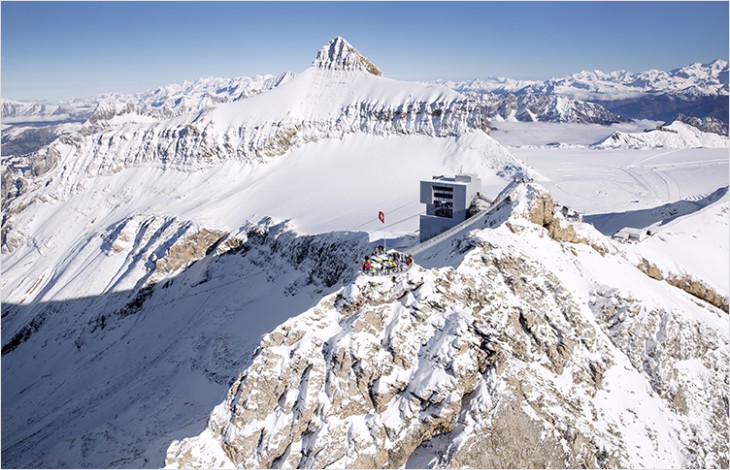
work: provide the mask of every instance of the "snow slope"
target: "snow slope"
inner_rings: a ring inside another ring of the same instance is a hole
[[[679,277],[687,277],[705,282],[714,290],[725,297],[730,296],[730,278],[728,264],[730,257],[727,240],[730,235],[730,213],[729,200],[726,187],[725,194],[721,199],[699,210],[655,229],[655,235],[638,243],[630,245],[628,249],[634,251],[640,257],[649,261],[667,275],[673,274]]]
[[[6,236],[6,246],[16,246],[4,258],[5,283],[2,294],[5,300],[19,302],[26,297],[24,283],[37,278],[39,290],[45,283],[64,284],[57,278],[43,277],[48,265],[58,266],[91,237],[97,237],[122,220],[137,214],[149,214],[190,220],[208,228],[229,231],[265,216],[292,221],[299,233],[324,233],[332,231],[367,231],[379,236],[378,210],[386,213],[389,234],[407,234],[417,231],[418,215],[424,210],[418,200],[418,180],[437,174],[455,173],[463,164],[482,176],[486,191],[499,188],[504,182],[496,173],[517,171],[519,165],[502,147],[481,132],[473,132],[457,138],[430,138],[423,136],[388,136],[352,135],[343,139],[308,144],[269,164],[247,165],[240,162],[231,162],[193,173],[155,168],[130,168],[111,175],[84,180],[72,193],[65,194],[62,180],[49,175],[50,186],[42,188],[46,194],[64,194],[59,199],[37,200],[32,192],[18,200],[19,205],[31,203],[33,210],[24,210],[8,218],[14,230]],[[102,294],[85,281],[89,267],[83,264],[67,270],[66,277],[79,280],[66,287],[78,296]]]
[[[536,176],[536,180],[546,187],[558,202],[589,215],[619,214],[656,208],[683,200],[701,200],[722,187],[727,186],[730,159],[726,148],[708,149],[634,150],[617,149],[597,150],[589,148],[558,148],[510,147],[509,151],[529,167]],[[524,130],[529,133],[530,125]],[[651,225],[655,220],[643,226]]]
[[[660,126],[654,130],[642,133],[624,133],[618,132],[595,144],[596,148],[604,149],[615,148],[645,149],[650,148],[727,148],[730,144],[728,137],[710,132],[704,132],[693,126],[677,120],[668,125]]]
[[[161,467],[170,440],[201,429],[208,412],[220,400],[231,379],[247,361],[262,335],[290,317],[304,311],[350,276],[359,254],[366,249],[367,241],[363,234],[332,233],[319,237],[300,237],[285,225],[266,221],[244,227],[232,233],[211,232],[182,219],[138,215],[86,240],[57,265],[46,264],[46,275],[55,280],[31,301],[37,287],[27,279],[28,300],[21,303],[3,301],[2,350],[3,467],[83,468],[128,467]]]
[[[29,157],[3,160],[13,171],[4,171],[4,206],[2,271],[3,403],[3,467],[159,467],[170,441],[202,428],[209,412],[265,334],[286,319],[310,308],[323,296],[354,277],[360,257],[369,250],[371,237],[400,237],[414,231],[421,208],[417,202],[418,178],[457,172],[463,164],[482,176],[486,190],[499,187],[522,167],[500,144],[459,117],[449,116],[439,100],[459,97],[445,88],[396,82],[361,71],[311,69],[244,104],[217,105],[197,115],[155,121],[125,104],[98,108],[97,121]],[[283,98],[289,99],[293,127],[308,115],[315,139],[280,146],[275,159],[230,158],[236,151],[229,149],[209,160],[190,151],[178,131],[189,123],[207,121],[211,134],[219,123],[261,124],[260,106],[271,105],[269,128],[277,128],[287,112]],[[160,160],[153,134],[174,143],[169,150],[181,164]],[[374,109],[355,116],[337,107],[346,104]],[[325,97],[335,100],[319,109],[306,109]],[[423,114],[420,109],[442,109],[443,116]],[[391,106],[401,117],[381,117]],[[385,226],[376,219],[379,210],[387,212]],[[339,121],[345,127],[333,130],[326,126]],[[342,119],[351,118],[364,125],[351,126]]]
[[[451,260],[452,265],[427,270],[419,267],[399,276],[376,278],[361,276],[350,285],[322,299],[315,307],[289,320],[263,338],[250,366],[233,382],[226,399],[213,410],[207,428],[200,435],[172,443],[166,458],[168,468],[221,466],[256,467],[372,468],[449,466],[486,468],[549,467],[579,467],[670,468],[690,466],[721,467],[727,464],[726,396],[729,347],[727,313],[696,301],[685,292],[647,276],[628,261],[610,241],[583,224],[568,225],[550,212],[553,203],[542,189],[530,184],[513,197],[511,214],[498,213],[467,238],[443,244],[433,256]],[[575,241],[560,240],[571,232]]]

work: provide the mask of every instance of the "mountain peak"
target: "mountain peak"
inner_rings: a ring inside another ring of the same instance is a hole
[[[383,74],[371,61],[366,58],[342,37],[336,37],[330,41],[327,45],[320,49],[312,65],[316,67],[328,70],[358,70],[365,71],[378,76]]]

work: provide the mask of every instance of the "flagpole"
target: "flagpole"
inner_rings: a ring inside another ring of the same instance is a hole
[[[379,211],[378,216],[378,217],[382,224],[385,224],[385,215],[383,211]],[[383,242],[383,250],[384,254],[387,250],[386,248],[386,244],[385,233],[382,238]]]

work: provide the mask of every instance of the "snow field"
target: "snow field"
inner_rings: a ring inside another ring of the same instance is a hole
[[[418,199],[419,181],[437,174],[454,174],[463,166],[481,174],[486,188],[500,188],[504,181],[494,175],[494,169],[510,163],[510,156],[487,136],[476,132],[461,137],[436,139],[423,136],[373,136],[358,134],[335,140],[308,144],[269,164],[247,165],[237,162],[228,162],[214,168],[195,172],[143,167],[126,169],[114,174],[81,181],[70,196],[40,205],[33,215],[20,214],[16,223],[29,237],[26,244],[4,258],[5,271],[13,282],[3,287],[4,299],[15,302],[26,302],[35,296],[26,296],[27,283],[41,278],[45,265],[32,262],[42,256],[54,266],[53,287],[43,295],[57,300],[105,292],[107,280],[122,268],[120,258],[103,255],[104,238],[132,214],[135,219],[156,219],[156,224],[169,224],[170,219],[176,218],[175,226],[189,222],[204,227],[230,231],[266,216],[292,221],[299,233],[325,233],[333,231],[371,231],[373,240],[386,236],[414,234],[418,227],[418,215],[424,211]],[[143,271],[126,273],[130,281],[118,285],[119,289],[131,288]],[[149,229],[146,236],[153,243],[164,234]],[[377,220],[379,210],[386,212],[385,226]],[[59,191],[63,191],[60,181],[54,183]]]
[[[656,207],[667,203],[709,194],[721,187],[728,185],[730,169],[727,149],[625,150],[555,149],[531,149],[511,148],[510,152],[526,164],[538,174],[536,181],[545,186],[556,201],[586,214],[619,213]]]
[[[477,313],[466,308],[469,282],[485,282],[482,256],[510,261],[516,258],[539,273],[533,285],[552,293],[558,279],[561,294],[549,299],[551,322],[573,335],[571,319],[558,316],[568,301],[579,305],[576,322],[590,323],[598,333],[580,338],[616,360],[605,370],[606,384],[593,398],[585,388],[571,386],[568,374],[602,358],[592,349],[559,374],[549,369],[554,361],[539,345],[560,343],[552,325],[536,324],[525,343],[522,359],[509,361],[518,377],[535,377],[529,397],[539,399],[540,386],[556,387],[545,407],[566,431],[570,416],[555,396],[577,396],[586,408],[602,412],[603,423],[577,422],[585,433],[595,426],[608,448],[617,427],[637,436],[622,456],[625,466],[674,466],[686,463],[677,449],[692,440],[687,427],[696,423],[704,440],[711,415],[685,418],[669,408],[648,384],[668,370],[681,371],[682,379],[668,377],[666,387],[692,389],[689,406],[699,406],[718,385],[704,360],[715,359],[720,376],[727,376],[726,317],[666,283],[652,280],[636,269],[630,251],[606,240],[589,226],[576,226],[577,233],[607,251],[601,254],[587,245],[555,244],[544,230],[519,219],[472,233],[471,238],[449,241],[425,254],[422,264],[395,281],[360,277],[342,291],[339,285],[351,275],[345,268],[331,284],[316,270],[334,259],[357,266],[348,258],[382,237],[403,244],[413,239],[423,207],[418,201],[418,181],[439,174],[478,173],[486,196],[494,196],[521,167],[497,141],[464,123],[469,111],[445,125],[432,108],[464,100],[462,96],[441,86],[409,84],[367,74],[311,68],[265,94],[188,115],[156,120],[134,113],[116,115],[100,124],[109,128],[79,145],[57,143],[61,168],[37,184],[48,183],[13,220],[20,246],[3,256],[2,298],[13,309],[3,320],[4,340],[38,324],[4,359],[3,405],[4,459],[11,466],[159,466],[165,454],[190,451],[192,461],[220,467],[234,464],[219,446],[222,439],[262,441],[266,452],[283,451],[277,463],[299,465],[298,452],[320,446],[339,454],[329,464],[343,467],[391,448],[433,415],[420,415],[423,402],[444,408],[460,406],[462,378],[476,369],[479,337],[472,328]],[[641,123],[605,128],[504,123],[494,136],[509,144],[559,202],[590,214],[632,211],[708,194],[727,183],[727,149],[617,150],[529,148],[558,141],[567,146],[589,145],[603,131],[640,131]],[[727,286],[727,270],[706,263],[727,251],[727,198],[695,216],[695,224],[712,228],[709,234],[676,221],[658,241],[634,248],[667,269],[687,271]],[[178,240],[203,229],[223,231],[242,239],[260,229],[262,242],[251,241],[252,253],[206,254],[194,264],[159,273],[157,288],[141,289]],[[490,410],[512,390],[494,374],[479,378],[452,440],[440,440],[441,449],[460,450],[491,421]],[[377,414],[348,413],[360,405],[352,378],[332,375],[333,354],[357,358],[365,375],[381,375],[373,385]],[[525,300],[499,278],[489,287],[502,313],[524,308]],[[311,419],[314,429],[283,450],[287,440],[315,403],[324,404]],[[670,366],[661,361],[666,337],[681,337],[681,360]],[[335,296],[352,301],[365,292],[369,311],[339,312]],[[235,414],[222,405],[241,402],[260,415],[235,427]],[[293,369],[286,391],[268,408],[257,403]],[[693,246],[698,239],[712,241],[692,263],[692,250],[673,257],[675,244]],[[623,326],[648,331],[643,345],[623,344]],[[246,144],[276,147],[261,158],[245,159]],[[422,284],[394,303],[389,297],[400,283]],[[694,332],[715,342],[707,356],[700,357]],[[246,380],[221,404],[227,386],[243,369]],[[395,365],[384,344],[413,360]],[[645,407],[659,431],[652,431],[636,414]],[[423,118],[415,124],[381,117],[381,113]],[[422,449],[413,463],[431,462],[436,455]],[[513,211],[523,211],[530,192],[525,188]],[[491,253],[467,245],[471,239],[492,245]],[[506,314],[493,320],[496,329],[506,331]],[[203,427],[211,409],[210,425],[224,431],[219,436]],[[241,396],[250,379],[264,384]],[[178,145],[173,154],[158,151],[160,145]],[[379,210],[386,212],[385,225],[376,220]],[[372,113],[372,123],[357,120]],[[616,316],[603,319],[604,308]],[[322,385],[322,373],[333,381]]]

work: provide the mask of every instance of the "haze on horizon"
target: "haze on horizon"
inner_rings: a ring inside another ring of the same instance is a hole
[[[94,96],[104,92],[134,92],[203,77],[231,77],[300,72],[310,65],[318,49],[335,36],[343,36],[391,78],[407,80],[467,80],[499,76],[541,80],[585,70],[626,70],[636,72],[651,69],[670,70],[697,62],[728,59],[728,2],[241,2],[10,2],[2,2],[2,98],[25,100],[61,100]]]

